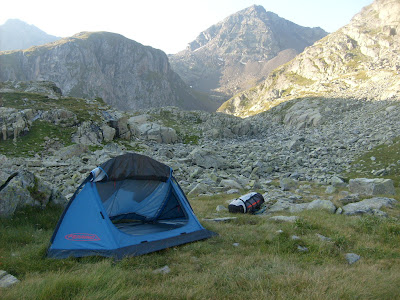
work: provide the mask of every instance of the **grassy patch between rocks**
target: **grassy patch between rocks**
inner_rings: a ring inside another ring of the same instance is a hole
[[[362,155],[352,163],[351,171],[345,177],[352,178],[362,177],[371,178],[379,177],[392,179],[397,188],[400,184],[400,138],[395,138],[392,143],[380,145]]]
[[[210,239],[189,244],[138,257],[126,258],[119,262],[99,257],[59,260],[44,258],[45,250],[62,209],[53,206],[44,210],[31,208],[20,211],[11,219],[0,219],[0,268],[17,277],[22,282],[10,288],[0,290],[0,298],[5,299],[239,299],[243,298],[266,299],[393,299],[400,295],[400,226],[396,218],[380,219],[376,217],[350,217],[313,211],[299,212],[300,219],[294,223],[274,223],[266,216],[231,214],[227,212],[216,212],[214,208],[235,196],[222,194],[209,197],[198,197],[190,200],[196,214],[207,229],[217,232],[219,236]],[[349,266],[344,257],[348,251],[361,255],[361,260]],[[201,219],[234,216],[238,219],[226,223],[206,222]],[[169,274],[155,274],[154,270],[167,266],[172,270]],[[322,241],[317,234],[329,237],[331,241]],[[306,252],[299,251],[298,246],[308,248]],[[398,207],[393,210],[399,215]],[[300,238],[293,240],[293,234]]]
[[[18,137],[16,143],[11,139],[5,140],[7,141],[0,140],[0,153],[12,157],[20,157],[33,156],[37,153],[41,153],[45,148],[46,138],[55,139],[61,142],[65,146],[72,145],[71,137],[76,129],[69,127],[62,127],[49,123],[49,122],[37,120],[32,125],[28,134]]]

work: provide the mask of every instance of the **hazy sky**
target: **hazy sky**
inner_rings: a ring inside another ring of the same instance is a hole
[[[70,36],[81,31],[108,31],[118,33],[143,44],[158,48],[170,54],[185,49],[187,44],[195,39],[199,33],[233,13],[255,4],[262,5],[267,11],[271,11],[286,19],[302,26],[314,27],[318,26],[329,32],[335,31],[349,22],[353,16],[365,6],[371,4],[374,0],[199,0],[94,0],[70,0],[66,1],[48,0],[2,0],[0,12],[0,25],[4,23],[7,19],[16,18],[38,27],[49,34],[63,37]]]

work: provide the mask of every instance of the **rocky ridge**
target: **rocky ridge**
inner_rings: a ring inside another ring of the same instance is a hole
[[[396,100],[400,98],[400,61],[399,57],[400,45],[399,35],[400,13],[400,2],[396,0],[376,0],[355,16],[349,24],[324,38],[308,48],[289,63],[273,71],[263,83],[252,89],[239,94],[223,104],[219,109],[219,111],[244,117],[257,114],[283,102],[292,99],[309,97],[384,100]]]
[[[176,54],[170,56],[171,66],[183,79],[187,83],[195,89],[224,97],[229,97],[244,89],[251,87],[264,78],[274,69],[292,59],[306,47],[325,36],[326,32],[320,28],[308,28],[297,25],[271,12],[267,12],[262,6],[254,5],[230,16],[200,33],[196,39],[188,45],[187,49]]]
[[[161,51],[141,44],[117,34],[105,32],[83,32],[68,38],[65,38],[53,43],[18,51],[6,51],[0,52],[0,81],[52,81],[61,89],[64,95],[94,99],[99,97],[112,106],[121,110],[130,110],[173,105],[186,109],[201,109],[206,110],[215,109],[215,105],[210,107],[206,100],[202,101],[196,98],[190,89],[170,67],[166,54]]]

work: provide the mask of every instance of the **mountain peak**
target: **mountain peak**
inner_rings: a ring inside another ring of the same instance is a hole
[[[13,50],[24,49],[52,42],[59,39],[59,38],[55,36],[49,35],[40,29],[21,20],[17,19],[8,19],[4,24],[0,26],[0,51],[9,50]]]

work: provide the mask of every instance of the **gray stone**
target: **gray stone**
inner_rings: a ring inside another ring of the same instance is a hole
[[[206,185],[202,183],[198,183],[194,188],[192,188],[188,194],[189,196],[193,195],[197,195],[206,193],[209,189],[210,188]]]
[[[164,267],[154,270],[153,273],[158,274],[167,274],[171,272],[171,270],[168,265],[164,266]]]
[[[333,186],[328,186],[325,191],[326,194],[332,194],[336,192],[336,188]]]
[[[238,217],[224,217],[220,218],[214,218],[210,219],[208,218],[204,218],[203,221],[212,222],[228,222],[234,220],[238,219],[236,218]]]
[[[3,270],[0,270],[0,288],[6,288],[11,286],[15,284],[20,282],[17,278]]]
[[[331,184],[333,187],[340,188],[346,187],[346,183],[340,178],[337,176],[333,176],[331,179]]]
[[[218,154],[216,152],[209,149],[199,148],[195,148],[190,154],[191,159],[194,164],[202,167],[208,169],[212,168],[217,169],[225,169],[227,168],[227,164],[225,160]]]
[[[293,235],[291,237],[292,240],[300,240],[301,238],[299,236]]]
[[[106,142],[109,142],[113,140],[115,135],[116,131],[115,129],[105,124],[103,124],[101,128],[103,136],[103,140]]]
[[[318,234],[316,234],[318,238],[322,241],[325,241],[328,242],[333,240],[330,238],[317,233]]]
[[[276,222],[285,222],[294,223],[295,221],[301,219],[297,216],[273,216],[268,219]]]
[[[236,189],[240,190],[244,188],[239,184],[239,183],[234,180],[230,179],[223,179],[222,181],[221,179],[220,185],[223,187],[231,189]]]
[[[219,212],[224,211],[228,211],[228,210],[225,206],[221,205],[219,205],[216,207],[216,211]]]
[[[356,179],[351,179],[349,183],[349,188],[352,193],[358,193],[364,195],[378,195],[389,194],[394,195],[395,193],[393,182],[391,179],[375,178],[376,179],[358,178]]]
[[[227,191],[226,190],[226,194],[239,194],[239,190],[237,189],[231,189]]]
[[[298,181],[295,180],[290,178],[281,178],[280,183],[281,189],[284,191],[295,190],[298,186]]]
[[[346,253],[345,255],[346,261],[347,261],[349,265],[353,264],[362,258],[358,255],[354,253]]]
[[[374,215],[382,215],[381,213],[376,210],[380,210],[383,207],[392,208],[398,201],[394,199],[390,198],[387,198],[377,197],[375,198],[366,199],[364,200],[359,202],[347,204],[348,205],[343,206],[343,210],[345,215],[361,215],[365,214]]]
[[[329,212],[330,213],[335,213],[336,209],[336,207],[331,201],[327,200],[315,200],[308,204],[307,210],[324,210]]]
[[[298,245],[297,248],[298,251],[301,252],[308,252],[308,248],[303,246]]]

